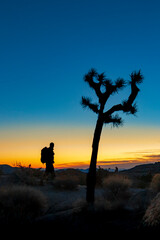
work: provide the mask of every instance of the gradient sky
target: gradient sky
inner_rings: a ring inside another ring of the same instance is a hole
[[[5,0],[0,2],[0,114],[0,163],[14,164],[18,162],[27,165],[31,163],[33,167],[43,166],[40,162],[40,149],[53,140],[55,144],[55,167],[74,166],[88,167],[91,151],[92,138],[96,120],[96,114],[83,110],[80,104],[81,95],[94,97],[94,94],[83,80],[83,76],[93,67],[100,73],[105,72],[107,76],[113,80],[119,77],[129,80],[129,76],[132,71],[141,69],[144,76],[144,83],[140,86],[141,90],[136,101],[138,105],[137,117],[124,115],[124,127],[118,129],[108,126],[104,127],[99,152],[98,165],[107,166],[120,163],[124,166],[142,162],[160,161],[160,43],[160,2],[156,0],[47,0]],[[128,87],[119,97],[115,96],[110,100],[109,104],[119,103],[120,99],[126,99],[129,93]]]

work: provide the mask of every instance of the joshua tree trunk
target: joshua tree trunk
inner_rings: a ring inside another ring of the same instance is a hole
[[[99,115],[96,125],[96,126],[93,139],[92,148],[92,152],[90,164],[89,171],[87,175],[87,188],[86,199],[88,203],[93,204],[94,202],[94,196],[96,180],[96,167],[98,151],[99,143],[102,130],[103,125],[103,121],[101,116]]]

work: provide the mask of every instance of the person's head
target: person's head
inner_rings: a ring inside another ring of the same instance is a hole
[[[50,148],[54,149],[52,148],[54,148],[54,143],[52,141],[50,144]]]

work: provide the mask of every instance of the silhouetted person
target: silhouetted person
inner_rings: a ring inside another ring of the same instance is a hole
[[[55,156],[54,149],[54,143],[52,142],[51,141],[50,146],[49,148],[45,147],[41,150],[41,161],[42,163],[46,163],[46,173],[50,173],[54,174],[54,165],[53,167],[54,159],[54,154]]]

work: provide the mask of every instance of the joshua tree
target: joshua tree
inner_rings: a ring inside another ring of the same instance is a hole
[[[84,77],[84,81],[88,83],[90,87],[94,90],[98,98],[98,103],[92,103],[90,99],[91,98],[83,97],[81,103],[84,108],[88,107],[91,110],[98,115],[92,143],[92,151],[90,164],[89,171],[87,175],[87,188],[86,199],[88,203],[93,204],[94,202],[94,196],[96,180],[96,167],[98,151],[100,138],[102,130],[103,124],[107,124],[109,123],[113,124],[113,126],[117,127],[122,125],[122,118],[116,113],[119,111],[130,114],[134,114],[138,111],[136,105],[134,101],[140,89],[136,86],[143,81],[143,76],[140,71],[136,72],[132,72],[130,76],[131,80],[129,83],[131,86],[131,92],[128,99],[119,104],[114,105],[109,109],[105,109],[106,103],[110,96],[114,94],[119,92],[119,90],[123,89],[127,84],[122,78],[118,78],[114,83],[106,77],[104,73],[98,74],[95,69],[91,69]]]

